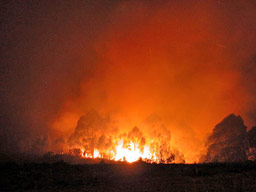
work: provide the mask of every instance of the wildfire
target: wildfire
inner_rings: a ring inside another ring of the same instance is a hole
[[[107,121],[103,118],[95,111],[91,111],[79,119],[78,124],[74,132],[69,139],[69,145],[68,149],[72,154],[79,155],[84,158],[99,158],[117,161],[125,161],[131,163],[140,160],[151,163],[180,163],[184,162],[184,156],[176,149],[172,147],[170,133],[162,124],[158,129],[153,127],[150,131],[144,132],[135,125],[131,130],[123,131],[116,129],[111,129],[111,124],[107,124]]]
[[[106,154],[106,152],[101,152],[100,150],[96,149],[93,150],[93,153],[86,152],[84,149],[80,149],[80,156],[83,158],[103,158],[116,161],[123,161],[131,163],[140,160],[151,163],[169,163],[166,161],[162,161],[159,157],[158,159],[156,153],[151,152],[150,146],[147,145],[143,146],[143,150],[141,150],[141,148],[138,143],[132,142],[132,141],[127,144],[126,145],[122,139],[120,140],[119,140],[117,145],[113,150],[109,150]]]
[[[86,153],[84,149],[80,149],[80,156],[84,158],[102,158],[102,156],[101,156],[99,151],[96,149],[94,149],[93,154],[87,153]]]
[[[150,159],[151,154],[150,153],[149,148],[150,147],[146,146],[146,151],[144,148],[143,152],[140,151],[139,146],[137,143],[130,142],[127,148],[124,148],[123,140],[120,140],[116,148],[116,153],[113,159],[113,160],[126,161],[131,163],[132,162],[139,160],[140,158],[143,159]]]

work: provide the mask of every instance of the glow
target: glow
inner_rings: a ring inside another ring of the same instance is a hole
[[[108,152],[107,156],[108,156],[110,160],[119,161],[125,161],[131,163],[139,160],[139,159],[150,162],[159,162],[157,159],[155,154],[150,152],[150,147],[147,145],[146,144],[143,148],[143,150],[141,150],[139,144],[131,141],[131,142],[124,144],[124,142],[123,140],[119,140],[117,145],[115,148],[115,150],[109,151]],[[92,156],[90,153],[85,153],[85,151],[84,149],[80,149],[81,151],[80,156],[84,158],[103,158],[103,155],[101,155],[99,150],[98,149],[94,149],[93,154]]]

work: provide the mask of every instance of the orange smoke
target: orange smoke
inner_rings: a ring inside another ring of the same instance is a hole
[[[183,3],[166,3],[159,5],[129,1],[120,3],[113,12],[104,31],[99,32],[93,44],[94,49],[99,59],[95,65],[95,70],[92,76],[81,83],[79,96],[68,100],[61,108],[57,118],[53,122],[53,130],[62,131],[64,135],[72,134],[81,115],[86,114],[89,110],[94,109],[104,116],[109,117],[120,130],[129,131],[132,127],[137,126],[145,133],[149,132],[150,126],[146,123],[149,116],[155,114],[161,118],[161,122],[171,133],[170,141],[172,145],[180,150],[184,155],[186,162],[198,161],[200,155],[207,136],[212,129],[222,118],[231,113],[245,115],[251,96],[246,87],[241,83],[243,76],[241,72],[241,62],[245,62],[255,50],[247,47],[243,40],[246,35],[249,39],[252,33],[248,30],[241,27],[246,13],[250,14],[252,10],[245,4],[248,9],[240,12],[241,19],[237,20],[238,24],[234,24],[230,21],[238,17],[228,10],[230,5],[214,1]],[[252,21],[248,19],[248,26]]]

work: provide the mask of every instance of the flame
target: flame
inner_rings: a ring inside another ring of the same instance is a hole
[[[99,150],[95,149],[94,148],[93,157],[94,158],[101,158],[101,156],[99,152]]]
[[[167,163],[158,158],[157,159],[156,153],[151,152],[150,146],[146,145],[144,147],[142,151],[141,148],[138,143],[130,141],[128,144],[125,144],[123,139],[122,139],[118,141],[118,143],[114,149],[109,151],[103,155],[99,150],[95,148],[92,153],[87,153],[84,149],[80,149],[80,156],[83,158],[93,158],[91,159],[97,158],[101,158],[101,159],[105,158],[110,160],[119,161],[123,161],[131,163],[135,162],[139,160],[140,160],[151,163],[161,163],[159,162]]]
[[[132,162],[134,162],[140,159],[145,159],[150,158],[150,154],[149,150],[145,150],[142,153],[139,148],[139,144],[131,142],[129,143],[127,148],[124,148],[124,145],[123,140],[120,140],[117,146],[116,147],[116,154],[114,158],[113,159],[115,160],[124,161],[124,160],[131,163]],[[148,149],[148,145],[147,148]]]
[[[99,116],[97,112],[93,111],[81,117],[74,132],[69,139],[69,145],[67,149],[72,154],[79,155],[84,158],[102,158],[117,161],[125,161],[131,163],[140,160],[151,163],[180,163],[184,162],[184,156],[174,147],[170,135],[170,133],[161,123],[158,129],[152,127],[150,132],[145,131],[135,126],[130,130],[125,131],[121,131],[117,129],[110,129],[114,124],[107,124],[105,120]]]

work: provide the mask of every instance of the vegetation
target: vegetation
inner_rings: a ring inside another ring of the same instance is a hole
[[[256,166],[255,162],[249,161],[242,163],[226,163],[196,164],[186,165],[188,164],[148,164],[143,162],[129,163],[113,163],[108,164],[103,162],[96,164],[73,165],[60,161],[53,163],[40,163],[26,162],[20,163],[8,161],[0,163],[0,191],[60,191],[217,191],[253,191],[256,186]]]

